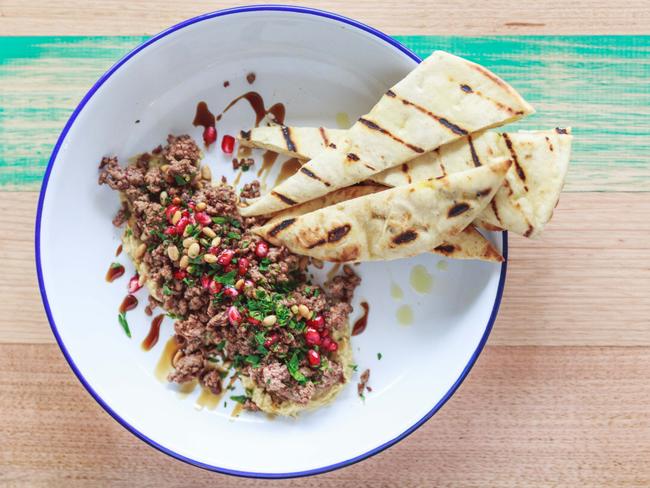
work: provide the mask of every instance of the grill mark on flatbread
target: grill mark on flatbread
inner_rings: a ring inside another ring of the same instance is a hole
[[[498,208],[494,199],[490,202],[491,207],[496,218],[500,225],[502,222],[499,215]]]
[[[388,90],[386,93],[386,95],[392,98],[396,97],[396,95],[392,90]]]
[[[552,153],[554,150],[554,149],[553,145],[548,136],[545,136],[545,139],[548,144],[549,148],[549,149]]]
[[[472,93],[473,91],[473,90],[469,85],[465,84],[460,84],[460,86],[461,90],[467,93]]]
[[[417,146],[411,144],[405,141],[394,135],[389,131],[381,127],[373,122],[363,118],[359,118],[358,121],[370,129],[375,130],[391,138],[397,142],[407,147],[416,153],[421,154],[425,152],[425,150]]]
[[[297,220],[294,218],[290,218],[282,221],[276,225],[272,227],[270,231],[269,230],[269,235],[276,237],[278,233],[287,228],[295,222]]]
[[[313,172],[304,166],[300,168],[301,172],[311,178],[321,182],[322,183],[327,187],[330,187],[331,185],[330,183],[324,180],[317,175]]]
[[[402,171],[406,176],[409,184],[412,183],[412,179],[410,174],[409,171],[409,167],[407,163],[404,163],[401,165],[401,169]]]
[[[475,167],[479,167],[483,165],[482,164],[479,158],[477,153],[471,136],[468,136],[468,141],[470,149],[471,156]]]
[[[406,99],[399,97],[395,95],[405,106],[410,106],[432,118],[445,127],[454,133],[458,135],[467,135],[468,131],[453,123],[448,120],[433,113],[425,108]]]
[[[441,161],[440,166],[440,167],[442,171],[442,176],[440,177],[443,177],[447,175],[447,172],[445,167],[443,163]],[[439,176],[438,178],[440,178]]]
[[[456,247],[454,245],[446,243],[444,243],[434,248],[434,251],[440,252],[446,255],[450,255],[454,253],[456,251]]]
[[[521,110],[516,110],[484,94],[480,91],[476,91],[475,93],[482,98],[492,103],[500,109],[514,115],[523,115],[525,111]]]
[[[288,205],[296,205],[297,202],[275,191],[272,191],[271,194],[279,199],[283,202]]]
[[[241,132],[240,130],[240,138],[243,140],[247,140],[248,142],[251,138],[251,131],[246,131],[242,130]]]
[[[335,149],[338,147],[333,143],[330,143],[329,146],[330,148]]]
[[[319,127],[319,131],[325,147],[329,146],[330,142],[328,138],[325,130],[323,127]]]
[[[323,238],[319,240],[318,241],[307,246],[307,249],[312,249],[326,243],[326,240]]]
[[[567,129],[558,127],[555,128],[556,133],[561,134],[568,134],[568,133]]]
[[[366,163],[364,163],[364,166],[370,170],[371,171],[376,172],[376,168],[375,168],[372,166]]]
[[[470,205],[464,202],[461,202],[456,204],[448,210],[448,217],[451,218],[458,216],[467,211],[470,209]]]
[[[348,153],[347,155],[347,159],[353,161],[359,161],[360,159],[356,154],[352,153]]]
[[[506,133],[502,133],[502,135],[514,162],[516,171],[520,179],[525,183],[526,181],[526,176],[524,171],[522,167],[520,166],[516,152],[513,147],[513,145],[509,137]],[[528,191],[527,185],[524,185],[524,190]]]
[[[414,241],[418,237],[418,233],[413,229],[409,229],[399,234],[392,239],[392,243],[399,245],[407,243]]]
[[[288,150],[292,152],[296,152],[296,147],[294,143],[291,138],[291,132],[289,127],[283,125],[282,127],[281,125],[281,131],[285,141]]]
[[[351,228],[350,224],[345,224],[335,228],[329,231],[328,234],[327,240],[330,244],[341,240],[344,236],[348,234]]]
[[[528,227],[525,233],[524,234],[525,237],[530,237],[530,236],[534,230],[534,229],[530,223],[528,223]]]
[[[480,197],[484,197],[489,194],[492,190],[491,188],[487,188],[478,192],[477,191],[477,196]]]

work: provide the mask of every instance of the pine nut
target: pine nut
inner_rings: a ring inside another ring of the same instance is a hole
[[[206,263],[210,263],[211,264],[216,263],[218,258],[214,255],[209,253],[205,253],[207,254],[204,254],[203,259]]]
[[[189,263],[189,258],[187,255],[183,255],[180,259],[179,264],[180,268],[184,269],[188,267]]]
[[[269,327],[274,325],[277,321],[277,317],[274,315],[269,315],[264,318],[262,322],[263,325]]]
[[[213,239],[216,237],[216,233],[209,227],[203,227],[202,232],[204,234],[208,237],[212,239]]]
[[[311,317],[311,313],[308,307],[301,303],[298,307],[298,312],[303,318],[308,319]]]
[[[147,277],[147,276],[146,271],[139,275],[139,277],[138,282],[139,286],[143,286],[145,284]]]
[[[172,261],[177,261],[179,258],[180,254],[178,248],[174,245],[170,245],[167,250],[167,253],[169,257]]]
[[[204,202],[201,202],[197,203],[195,208],[196,208],[197,211],[202,211],[206,209],[207,208],[207,204]]]
[[[220,245],[221,241],[221,237],[218,236],[214,238],[213,239],[211,243],[212,248],[213,247],[217,247]]]
[[[173,357],[171,362],[173,367],[177,367],[176,366],[179,360],[183,357],[183,353],[181,349],[177,350]]]
[[[173,214],[172,219],[172,224],[175,225],[176,225],[181,218],[182,216],[182,215],[179,209]]]
[[[166,202],[168,198],[168,194],[166,191],[162,191],[159,196],[160,202],[162,204],[166,204]]]
[[[200,247],[198,243],[194,242],[188,249],[188,256],[191,258],[195,258],[199,255],[200,251]]]
[[[235,287],[238,290],[242,290],[244,286],[244,279],[240,279],[236,282]]]
[[[188,237],[190,233],[190,225],[189,225],[187,226],[186,226],[183,233],[183,237]]]
[[[170,166],[169,164],[163,164],[160,169],[161,169],[162,172],[165,173],[169,170]]]
[[[145,254],[147,247],[145,243],[141,243],[136,249],[134,255],[136,259],[138,259],[142,257]]]
[[[189,248],[192,244],[196,242],[196,241],[197,240],[192,237],[188,237],[183,240],[183,247],[185,248]]]
[[[296,305],[292,305],[290,309],[291,311],[294,315],[298,315],[299,311],[298,306]]]
[[[209,181],[212,179],[212,175],[211,171],[209,167],[204,165],[201,169],[201,174],[202,178]]]

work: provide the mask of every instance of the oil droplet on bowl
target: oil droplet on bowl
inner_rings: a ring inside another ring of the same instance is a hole
[[[391,296],[394,300],[399,300],[403,299],[404,295],[403,291],[399,285],[393,282],[392,281],[390,290]]]
[[[346,129],[350,128],[350,120],[349,115],[345,112],[338,112],[335,117],[336,117],[336,123],[338,128],[341,129]]]
[[[412,325],[414,320],[413,311],[410,305],[403,305],[398,308],[396,316],[399,324],[403,326],[407,326]]]
[[[429,293],[431,291],[433,284],[433,277],[423,265],[417,265],[412,268],[410,275],[410,283],[412,288],[417,292],[423,294]]]
[[[195,407],[200,410],[201,409],[206,408],[209,410],[214,410],[219,404],[221,399],[221,395],[216,395],[211,392],[208,388],[203,387],[200,394],[196,401]]]
[[[195,390],[199,382],[195,379],[181,384],[180,385],[177,391],[178,398],[185,398]]]
[[[448,265],[447,261],[442,260],[437,262],[437,269],[442,271],[446,271],[448,269]]]
[[[179,348],[179,346],[174,337],[172,336],[166,343],[155,369],[154,374],[155,376],[160,382],[167,383],[167,377],[174,369],[172,363],[173,358]]]

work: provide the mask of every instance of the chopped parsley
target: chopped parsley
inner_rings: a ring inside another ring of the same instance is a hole
[[[383,356],[381,352],[378,352],[377,355],[377,359],[380,360],[381,360]]]
[[[237,233],[233,232],[228,232],[227,235],[227,237],[231,239],[239,240],[241,239],[241,235]]]
[[[221,225],[222,224],[226,223],[227,220],[226,217],[220,216],[215,216],[217,217],[212,217],[212,219],[213,223]]]
[[[352,370],[356,372],[358,369],[358,365],[356,364],[351,363],[350,365],[349,363],[349,366]]]
[[[181,176],[177,174],[173,176],[177,185],[183,186],[187,184],[187,181]]]
[[[128,322],[126,318],[126,314],[121,312],[118,316],[118,321],[121,326],[128,337],[131,338],[131,334]]]
[[[230,396],[230,399],[240,404],[244,404],[248,398],[246,395],[233,395],[235,396]]]
[[[221,341],[216,345],[216,349],[219,351],[221,351],[225,348],[226,344],[226,341],[225,339]]]
[[[260,260],[258,267],[260,271],[267,271],[270,264],[270,259],[266,258],[264,258]]]
[[[121,264],[117,262],[112,262],[110,266],[111,269],[116,269],[122,267],[122,265]]]
[[[222,276],[215,276],[215,281],[222,284],[227,285],[234,285],[236,276],[237,276],[238,270],[234,270]]]
[[[300,384],[305,384],[307,381],[307,379],[299,369],[300,365],[300,359],[298,351],[294,351],[292,356],[287,365],[288,370],[292,377]]]
[[[245,361],[250,364],[255,368],[259,367],[260,361],[260,357],[256,355],[250,355],[246,356]]]
[[[162,291],[164,295],[168,296],[172,294],[173,293],[172,291],[167,284],[164,284],[162,288]]]

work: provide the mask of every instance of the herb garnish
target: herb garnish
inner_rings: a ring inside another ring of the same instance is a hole
[[[238,403],[243,404],[245,403],[248,398],[246,395],[238,395],[234,396],[230,396],[230,399]]]
[[[128,322],[126,318],[126,314],[121,312],[118,316],[118,321],[121,326],[128,337],[131,338],[131,334]]]
[[[307,379],[299,369],[300,365],[300,359],[298,351],[294,351],[292,356],[287,365],[288,370],[292,377],[300,384],[306,384]]]

